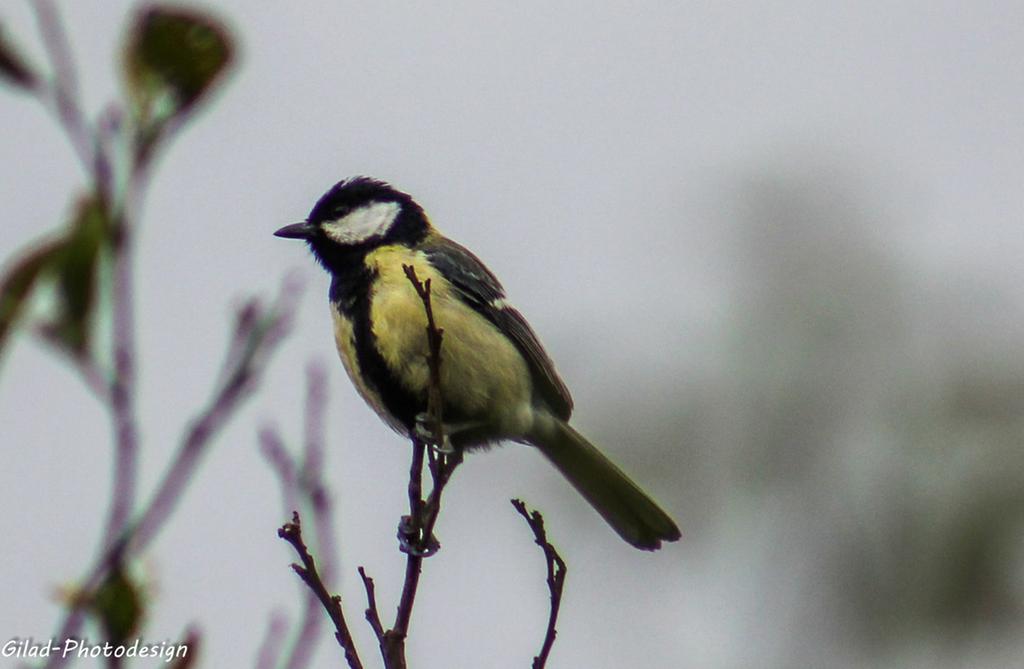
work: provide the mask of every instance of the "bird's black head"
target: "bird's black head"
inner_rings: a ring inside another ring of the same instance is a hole
[[[279,229],[274,234],[279,237],[303,239],[307,241],[317,257],[330,270],[346,259],[385,244],[415,245],[430,231],[430,224],[421,207],[407,194],[396,189],[384,182],[367,177],[355,177],[337,183],[318,200],[305,221]]]

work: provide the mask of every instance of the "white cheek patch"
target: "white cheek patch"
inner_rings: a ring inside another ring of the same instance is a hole
[[[400,211],[400,204],[392,201],[373,203],[355,210],[336,220],[323,223],[322,228],[328,237],[337,243],[346,245],[357,244],[386,234],[394,222]]]

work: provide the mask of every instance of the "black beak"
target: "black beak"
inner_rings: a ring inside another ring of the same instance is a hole
[[[281,238],[298,239],[308,239],[312,237],[316,230],[316,226],[306,221],[301,222],[285,226],[276,231],[274,235]]]

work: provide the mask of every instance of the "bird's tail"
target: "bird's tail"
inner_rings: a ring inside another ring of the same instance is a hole
[[[639,549],[655,550],[661,547],[661,541],[674,541],[680,538],[680,532],[674,521],[626,475],[594,446],[564,421],[555,419],[551,427],[530,440],[558,469],[617,533],[626,541]]]

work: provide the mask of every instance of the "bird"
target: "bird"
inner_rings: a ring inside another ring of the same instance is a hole
[[[531,326],[509,301],[499,280],[474,253],[437,231],[420,205],[408,194],[372,177],[356,176],[338,182],[320,197],[305,220],[277,229],[276,237],[304,240],[317,261],[330,275],[329,299],[335,341],[343,366],[360,396],[388,426],[408,438],[423,433],[430,379],[426,309],[403,267],[411,266],[420,280],[430,280],[432,309],[437,328],[443,332],[440,360],[440,391],[445,432],[452,448],[469,451],[507,440],[535,446],[589,503],[622,539],[640,550],[654,550],[681,537],[679,528],[670,516],[601,451],[569,424],[574,400]]]

